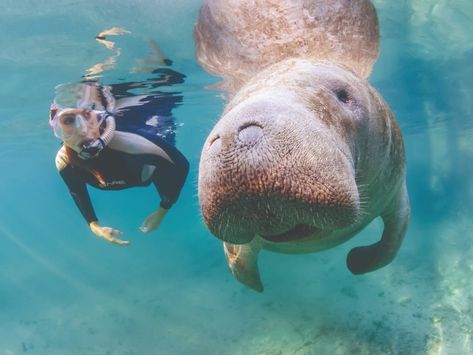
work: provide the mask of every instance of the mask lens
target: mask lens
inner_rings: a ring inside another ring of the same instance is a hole
[[[53,124],[54,134],[59,138],[63,140],[67,140],[75,135],[80,135],[86,133],[87,129],[87,124],[83,116],[79,114],[70,112],[72,113],[61,113],[55,117]]]
[[[52,126],[56,137],[62,140],[66,140],[69,139],[75,135],[85,136],[89,132],[98,129],[103,120],[103,115],[98,113],[99,112],[85,109],[69,109],[61,112],[54,117],[51,126]]]
[[[61,124],[67,126],[71,126],[75,123],[76,119],[76,115],[73,115],[69,114],[61,117]]]

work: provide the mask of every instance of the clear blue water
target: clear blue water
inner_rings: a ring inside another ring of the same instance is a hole
[[[468,0],[376,1],[381,29],[381,53],[370,80],[390,104],[404,133],[408,160],[408,184],[412,206],[412,221],[399,255],[391,265],[373,273],[355,277],[345,267],[345,255],[354,246],[376,240],[383,226],[377,220],[352,241],[323,253],[292,256],[263,252],[259,260],[266,291],[259,295],[236,282],[228,271],[220,242],[207,231],[200,216],[197,198],[197,170],[201,146],[224,106],[220,93],[205,88],[217,80],[204,72],[195,61],[192,31],[200,2],[188,0],[122,1],[17,1],[1,0],[0,27],[0,118],[0,354],[352,354],[473,354],[473,198],[473,4]],[[137,230],[143,220],[157,205],[154,188],[109,192],[91,191],[97,213],[107,224],[123,230],[132,244],[126,248],[115,247],[93,237],[71,200],[55,168],[54,159],[59,143],[53,136],[46,120],[56,84],[79,81],[87,68],[106,59],[111,53],[93,39],[101,30],[119,25],[132,33],[115,39],[122,50],[114,68],[105,72],[102,81],[111,83],[120,79],[142,80],[146,75],[128,73],[138,59],[147,56],[146,39],[154,39],[173,62],[173,69],[187,75],[186,82],[172,88],[182,92],[184,104],[174,111],[178,124],[177,145],[191,162],[191,172],[180,199],[157,232],[146,236]]]

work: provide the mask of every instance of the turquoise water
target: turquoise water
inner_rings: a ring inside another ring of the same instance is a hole
[[[408,180],[413,216],[403,247],[392,264],[371,274],[354,277],[345,267],[345,255],[353,247],[378,239],[383,225],[377,219],[357,237],[336,248],[317,254],[290,256],[263,252],[260,257],[260,268],[266,291],[260,295],[240,285],[228,272],[220,242],[207,231],[201,219],[197,198],[197,169],[202,143],[225,105],[219,92],[206,89],[218,80],[205,73],[195,61],[192,30],[200,2],[187,0],[124,1],[14,1],[1,0],[0,29],[0,97],[0,166],[0,354],[391,354],[473,354],[473,243],[473,115],[473,5],[467,0],[374,1],[381,23],[381,53],[369,80],[390,104],[404,134],[408,160]],[[154,188],[110,192],[90,191],[98,215],[104,223],[123,230],[131,245],[122,249],[96,239],[81,218],[55,168],[54,157],[59,145],[46,120],[56,84],[79,81],[87,69],[109,58],[112,53],[93,39],[100,31],[115,26],[126,28],[131,34],[114,38],[121,50],[114,67],[101,74],[105,83],[146,80],[146,74],[129,73],[138,59],[148,56],[147,39],[153,39],[173,62],[173,69],[186,75],[186,81],[169,89],[182,92],[184,104],[173,111],[178,125],[177,146],[190,160],[191,173],[179,200],[156,233],[144,235],[137,228],[157,204]]]

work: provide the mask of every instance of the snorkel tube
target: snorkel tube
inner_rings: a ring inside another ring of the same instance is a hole
[[[98,89],[101,103],[105,110],[105,111],[99,114],[102,116],[102,122],[105,122],[105,126],[99,138],[94,141],[88,142],[82,146],[81,152],[79,153],[79,157],[85,160],[96,157],[110,142],[113,138],[116,127],[115,119],[111,112],[114,111],[115,105],[115,99],[114,99],[109,86],[104,87],[104,86],[97,84],[93,85]],[[93,103],[95,109],[95,102],[94,104]]]
[[[103,119],[102,125],[105,124],[104,129],[100,137],[93,141],[88,142],[82,145],[82,149],[77,156],[85,160],[96,157],[110,142],[114,135],[115,130],[116,126],[114,117],[107,111],[99,115],[106,115]]]

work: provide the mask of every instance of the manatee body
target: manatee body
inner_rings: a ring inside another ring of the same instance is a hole
[[[206,0],[201,8],[197,24],[195,28],[196,52],[199,63],[208,71],[225,79],[224,89],[234,92],[250,79],[254,74],[275,63],[291,57],[329,60],[347,66],[364,78],[368,77],[379,51],[379,38],[378,21],[375,9],[369,0],[258,0],[254,1],[240,0]]]
[[[209,135],[202,152],[199,173],[199,200],[205,223],[213,234],[223,240],[230,269],[237,279],[258,291],[263,289],[257,266],[258,252],[263,249],[284,253],[304,253],[320,251],[342,243],[355,235],[376,217],[381,216],[384,222],[384,230],[380,241],[372,245],[354,248],[347,256],[347,265],[351,272],[359,274],[378,269],[393,260],[401,244],[408,223],[409,205],[405,182],[405,160],[402,136],[389,107],[375,90],[363,79],[345,67],[330,62],[301,59],[288,59],[272,66],[251,79],[234,97]]]
[[[366,80],[378,55],[379,47],[379,32],[376,11],[369,0],[204,0],[195,29],[197,59],[206,70],[223,78],[223,88],[231,100],[206,141],[201,155],[198,186],[199,201],[205,222],[212,233],[223,241],[229,267],[238,280],[258,291],[263,291],[257,264],[258,254],[261,249],[284,253],[304,253],[320,251],[342,243],[355,235],[376,217],[381,216],[384,222],[384,230],[379,243],[352,249],[347,258],[347,266],[355,275],[368,272],[388,264],[395,256],[400,246],[408,224],[409,206],[405,182],[404,148],[400,131],[388,106]]]

